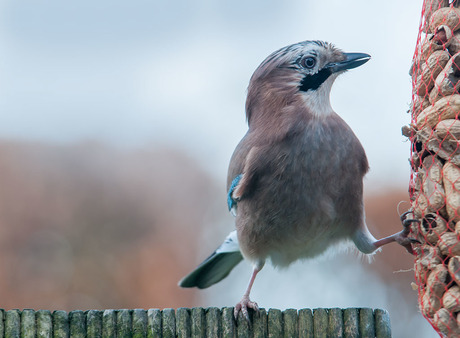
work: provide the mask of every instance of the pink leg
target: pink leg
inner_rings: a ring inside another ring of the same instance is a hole
[[[393,242],[397,242],[401,244],[401,243],[404,238],[404,237],[401,231],[397,233],[392,235],[381,239],[374,242],[374,245],[378,248],[382,246]]]
[[[255,266],[246,291],[243,296],[240,302],[235,305],[234,312],[234,316],[236,320],[240,311],[241,311],[245,317],[249,322],[248,308],[252,308],[254,310],[258,312],[259,310],[257,303],[250,300],[249,296],[256,276],[261,269],[261,267],[259,267]]]

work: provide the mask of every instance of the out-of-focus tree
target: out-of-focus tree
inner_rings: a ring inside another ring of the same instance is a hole
[[[87,143],[76,145],[53,145],[2,141],[0,145],[0,269],[0,295],[2,308],[31,308],[66,309],[160,307],[192,305],[193,292],[179,290],[177,283],[185,269],[195,264],[197,241],[203,227],[213,228],[212,224],[218,225],[225,208],[225,195],[219,207],[216,196],[224,193],[224,187],[220,191],[206,172],[184,153],[171,149],[121,150],[96,143]]]

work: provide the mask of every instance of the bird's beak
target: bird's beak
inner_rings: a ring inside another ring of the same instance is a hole
[[[345,57],[346,57],[344,61],[339,62],[335,63],[331,63],[326,67],[330,68],[331,72],[333,73],[346,70],[355,68],[360,66],[369,61],[371,57],[369,54],[363,53],[344,53]]]

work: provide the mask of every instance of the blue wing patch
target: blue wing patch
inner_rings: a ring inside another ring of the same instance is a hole
[[[233,192],[240,181],[242,177],[242,173],[234,178],[229,189],[227,197],[227,202],[229,211],[235,210],[233,209],[236,208],[237,201],[232,197]]]

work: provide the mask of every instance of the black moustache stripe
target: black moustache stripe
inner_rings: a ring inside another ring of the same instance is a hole
[[[321,85],[321,84],[325,82],[332,73],[330,68],[323,68],[317,73],[313,75],[305,75],[301,82],[299,86],[299,90],[302,91],[306,92],[309,90],[314,90],[318,89]]]

